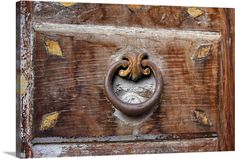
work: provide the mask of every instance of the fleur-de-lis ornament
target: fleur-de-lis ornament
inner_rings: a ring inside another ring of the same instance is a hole
[[[124,69],[119,70],[119,76],[124,77],[130,78],[130,79],[134,81],[138,81],[143,75],[147,76],[148,75],[151,73],[150,69],[148,67],[144,68],[144,65],[143,67],[142,62],[143,60],[148,58],[148,55],[145,53],[140,53],[137,52],[133,53],[127,54],[123,56],[123,60],[127,60],[128,62],[128,64],[127,65],[123,65]]]

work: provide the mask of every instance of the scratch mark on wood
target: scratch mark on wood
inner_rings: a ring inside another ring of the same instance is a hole
[[[56,124],[60,113],[58,112],[54,112],[47,114],[43,115],[40,128],[41,131],[47,130],[54,127]]]
[[[188,7],[187,12],[191,17],[196,18],[204,14],[204,11],[201,10],[197,8],[193,7],[190,8],[189,9]]]
[[[62,51],[58,42],[54,40],[48,39],[45,40],[45,45],[48,52],[50,54],[58,56],[62,56]]]

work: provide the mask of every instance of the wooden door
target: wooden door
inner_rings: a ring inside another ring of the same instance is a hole
[[[190,152],[228,150],[234,150],[234,131],[233,80],[232,53],[234,49],[234,10],[230,9],[183,7],[170,7],[131,5],[87,4],[50,2],[18,2],[17,7],[17,22],[18,26],[17,39],[17,80],[19,88],[17,92],[17,138],[18,156],[29,157],[123,154],[177,152]],[[130,71],[125,75],[130,78],[124,78],[116,71],[112,78],[112,89],[117,99],[126,103],[131,101],[143,103],[150,99],[161,84],[161,94],[153,106],[146,111],[134,116],[125,113],[110,100],[106,91],[105,80],[110,70],[117,61],[129,59]],[[144,73],[145,66],[136,64],[144,54],[155,66],[161,75],[163,83],[155,83],[159,80],[152,68],[148,76],[139,75],[137,80],[132,80],[134,75]],[[132,71],[136,65],[137,71]]]

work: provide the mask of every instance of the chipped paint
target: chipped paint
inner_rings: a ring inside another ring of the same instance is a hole
[[[31,7],[30,2],[26,1],[21,1],[17,3],[17,7],[20,7],[17,18],[18,18],[17,23],[17,52],[17,81],[17,94],[17,105],[16,109],[17,113],[17,151],[16,156],[22,158],[28,158],[32,157],[32,146],[31,142],[32,136],[32,118],[33,96],[34,75],[33,72],[32,63],[33,55],[34,33],[32,26],[32,20]]]
[[[200,125],[208,126],[212,126],[212,124],[208,117],[206,113],[202,110],[201,110],[198,109],[194,111],[194,115],[198,123],[202,124]]]
[[[115,110],[113,114],[114,116],[118,118],[120,123],[118,124],[122,125],[124,124],[133,126],[137,126],[147,120],[153,113],[153,110],[155,109],[150,110],[150,112],[141,116],[135,117],[128,116],[121,112],[117,109],[113,107],[114,111]],[[133,129],[133,135],[134,133],[135,129],[134,131]]]
[[[217,148],[218,138],[195,138],[197,139],[181,140],[159,141],[147,142],[143,141],[135,142],[112,142],[104,143],[100,142],[90,143],[72,143],[50,144],[37,144],[33,146],[34,157],[38,158],[41,157],[56,157],[73,156],[96,155],[112,155],[135,154],[141,154],[162,153],[179,152],[180,149],[182,153],[183,152],[194,152],[211,151],[215,151]]]
[[[198,138],[202,137],[206,138],[207,137],[217,137],[219,136],[215,133],[204,134],[203,137],[201,134],[186,134],[182,136],[179,134],[165,134],[161,133],[154,135],[155,134],[139,133],[134,135],[130,135],[110,136],[105,136],[85,137],[60,137],[35,137],[32,139],[32,143],[35,145],[36,144],[43,144],[62,143],[85,143],[104,142],[116,142],[137,141],[146,140],[144,141],[159,140],[163,140],[182,139],[187,138],[187,135],[190,137],[194,138]],[[139,127],[136,124],[135,129]],[[135,130],[136,133],[139,130]]]
[[[189,9],[188,7],[187,12],[191,17],[196,18],[204,14],[204,13],[205,12],[200,9],[193,7],[190,8]]]
[[[43,115],[40,127],[41,132],[42,131],[47,130],[54,127],[56,124],[60,113],[58,112],[54,112],[47,114]]]
[[[61,4],[65,7],[70,7],[76,4],[76,2],[58,2]]]
[[[193,55],[191,59],[198,62],[201,62],[205,60],[209,57],[210,53],[211,45],[200,45],[196,51]]]
[[[21,75],[20,82],[20,95],[26,94],[25,93],[26,89],[28,85],[28,83],[24,75]]]
[[[45,45],[47,49],[47,50],[49,53],[50,54],[58,56],[62,56],[62,51],[60,46],[58,42],[58,41],[53,40],[49,39],[46,39],[45,41]]]

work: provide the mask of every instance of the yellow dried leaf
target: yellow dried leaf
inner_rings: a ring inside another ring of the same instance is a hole
[[[137,10],[142,8],[144,6],[140,5],[127,5],[129,9],[133,10]]]
[[[63,6],[68,7],[72,6],[76,3],[74,2],[60,2]]]
[[[211,126],[212,124],[209,119],[207,115],[204,111],[200,110],[195,110],[194,113],[195,118],[196,118],[199,123],[205,126]]]
[[[60,46],[58,42],[54,40],[46,39],[45,41],[45,45],[49,53],[54,55],[61,56],[62,56],[62,52]]]
[[[197,50],[192,57],[193,60],[198,61],[202,61],[206,59],[207,59],[208,55],[209,57],[210,51],[211,46],[209,45],[201,45]]]
[[[59,112],[54,112],[47,114],[43,115],[40,127],[41,132],[42,131],[47,130],[54,127],[56,124],[59,116]]]
[[[197,8],[193,7],[192,8],[188,8],[187,11],[190,16],[194,18],[196,18],[204,14],[204,11],[201,10]]]

